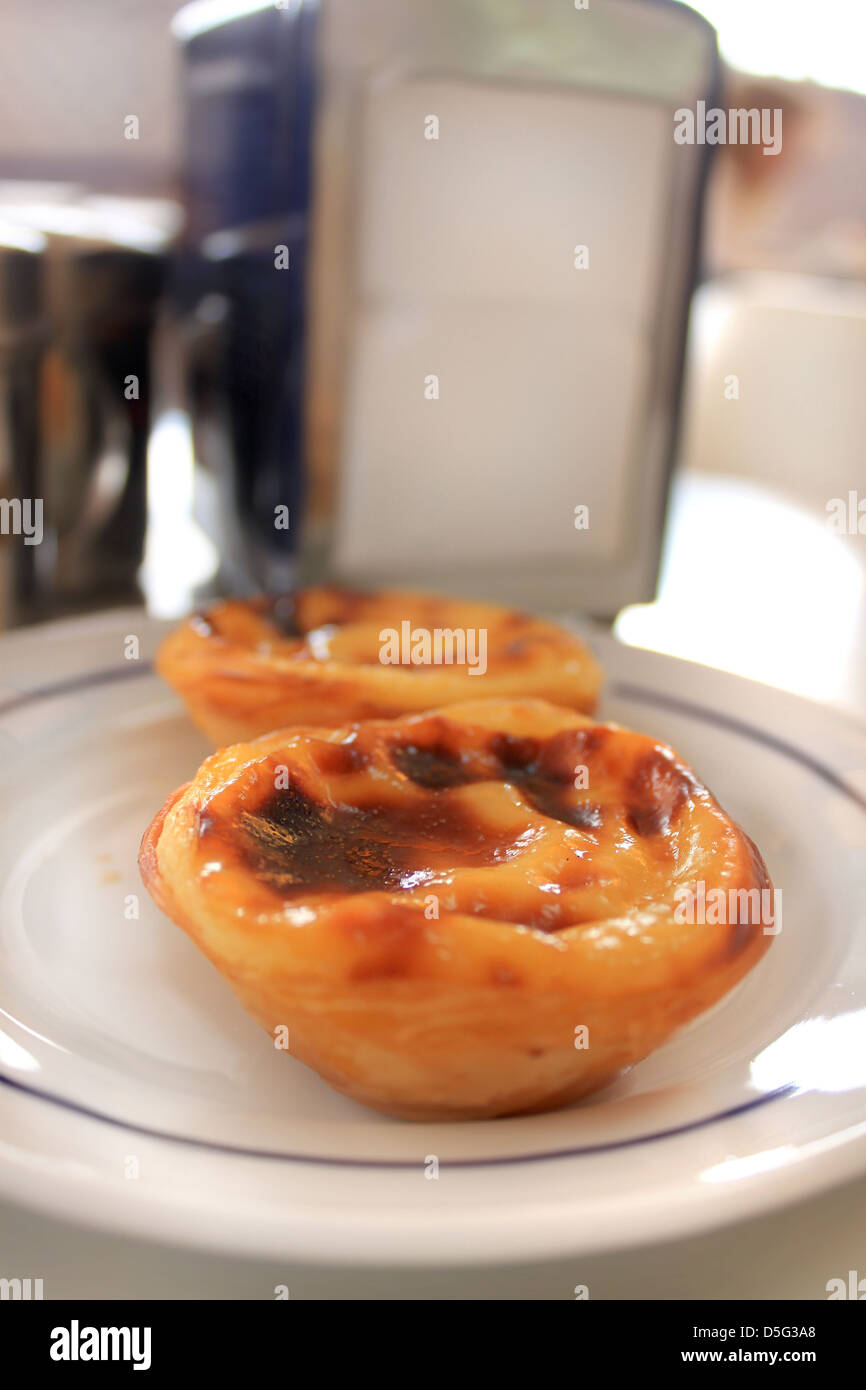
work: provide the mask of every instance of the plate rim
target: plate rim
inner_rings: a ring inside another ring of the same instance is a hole
[[[691,662],[623,644],[611,635],[582,624],[584,632],[606,649],[607,693],[633,699],[637,689],[668,709],[726,726],[792,757],[866,811],[866,798],[835,769],[760,724],[768,718],[767,703],[786,705],[802,724],[820,716],[838,731],[866,738],[866,722],[846,708],[831,706]],[[485,1250],[484,1259],[500,1261],[551,1255],[554,1245],[560,1255],[620,1248],[712,1229],[760,1211],[773,1210],[836,1185],[866,1170],[866,1113],[863,1123],[833,1133],[829,1154],[800,1155],[784,1168],[729,1184],[726,1201],[696,1203],[697,1194],[690,1191],[666,1205],[663,1215],[620,1223],[617,1230],[569,1232],[559,1240],[553,1227],[540,1247],[530,1232],[511,1232],[507,1247]],[[360,1160],[261,1153],[150,1131],[1,1077],[4,1094],[18,1092],[11,1109],[21,1111],[21,1102],[75,1112],[74,1120],[101,1130],[105,1125],[141,1137],[165,1151],[199,1149],[221,1162],[384,1170],[415,1167],[410,1161]],[[199,1247],[275,1255],[291,1253],[315,1260],[322,1248],[311,1240],[287,1241],[282,1222],[275,1227],[272,1241],[266,1227],[249,1228],[242,1213],[236,1213],[230,1231],[218,1232],[191,1211],[186,1221],[176,1203],[157,1193],[149,1204],[153,1212],[135,1233],[153,1239],[153,1215],[172,1210],[171,1240],[184,1231],[184,1242]],[[139,1225],[129,1203],[92,1201],[85,1181],[52,1179],[58,1191],[49,1195],[15,1174],[17,1164],[0,1146],[0,1193],[23,1205],[69,1218],[72,1208],[82,1224],[119,1232]],[[516,1173],[539,1162],[577,1163],[610,1149],[656,1144],[664,1148],[687,1141],[691,1131],[734,1123],[742,1113],[791,1093],[789,1086],[718,1114],[664,1132],[578,1150],[449,1161],[448,1168],[509,1168]],[[97,682],[117,681],[153,673],[150,663],[143,660],[132,666],[88,667],[75,676],[51,683],[20,686],[0,703],[0,717],[33,702],[73,694]],[[418,1263],[420,1252],[408,1250],[399,1238],[378,1244],[368,1259],[356,1239],[331,1248],[331,1260],[369,1265]],[[93,635],[114,630],[133,619],[153,636],[172,626],[133,610],[116,610],[49,625],[70,632],[83,625]],[[436,1263],[477,1263],[481,1255],[452,1233],[446,1247],[435,1251]],[[684,696],[681,686],[706,685],[708,677],[721,686],[722,702],[710,704]],[[613,654],[625,665],[640,664],[646,685],[616,675]],[[0,638],[0,649],[32,637],[27,630]],[[737,714],[747,695],[750,708],[747,720]],[[830,735],[826,726],[811,733]],[[435,1258],[425,1249],[425,1263]],[[327,1223],[326,1212],[315,1219]]]

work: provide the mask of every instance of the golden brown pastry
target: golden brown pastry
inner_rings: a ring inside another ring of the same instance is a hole
[[[677,903],[686,885],[754,894],[771,886],[757,849],[675,754],[651,738],[531,700],[474,702],[392,722],[372,721],[337,730],[295,729],[221,751],[167,802],[145,835],[139,862],[154,900],[196,941],[265,1030],[289,1029],[290,1051],[338,1089],[372,1107],[406,1118],[479,1118],[557,1107],[604,1085],[731,989],[760,958],[771,941],[757,912],[739,905],[721,923],[688,925]]]
[[[205,614],[194,616],[165,640],[157,656],[157,671],[181,694],[194,721],[217,746],[252,738],[278,728],[296,724],[337,725],[366,718],[388,718],[476,698],[537,696],[586,713],[594,710],[602,672],[582,641],[556,625],[491,604],[392,590],[364,595],[331,586],[304,590],[282,600],[232,600],[216,605]]]

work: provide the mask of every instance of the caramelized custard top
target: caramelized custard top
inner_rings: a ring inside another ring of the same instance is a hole
[[[397,591],[361,592],[332,585],[299,590],[285,596],[227,600],[193,616],[192,627],[202,636],[281,660],[322,662],[332,660],[351,665],[380,665],[383,631],[399,630],[402,623],[420,631],[457,630],[485,632],[486,658],[492,667],[532,666],[542,654],[556,654],[561,661],[587,658],[584,650],[572,633],[527,614],[487,603]],[[422,673],[430,664],[400,661],[400,669],[409,674]]]
[[[218,788],[198,811],[201,870],[211,876],[228,866],[246,873],[272,902],[305,903],[334,894],[384,893],[421,904],[441,894],[447,908],[554,931],[628,910],[652,900],[669,880],[683,850],[684,817],[698,801],[715,805],[690,771],[668,751],[643,736],[589,723],[544,737],[516,737],[435,714],[394,722],[371,722],[333,736],[286,732],[283,747],[249,763],[238,779]]]
[[[446,870],[456,864],[489,865],[506,855],[507,847],[447,795],[427,799],[415,805],[349,806],[325,807],[299,790],[289,788],[275,793],[257,814],[242,813],[240,820],[244,858],[256,874],[283,892],[311,888],[316,892],[409,888],[430,880],[437,870]]]

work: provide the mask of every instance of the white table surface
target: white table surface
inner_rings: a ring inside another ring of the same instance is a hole
[[[288,1285],[290,1299],[458,1299],[573,1300],[575,1285],[586,1285],[590,1299],[825,1299],[828,1279],[847,1277],[852,1268],[866,1278],[866,1178],[798,1206],[698,1238],[551,1264],[512,1268],[382,1272],[367,1270],[298,1268],[290,1264],[221,1258],[97,1234],[0,1205],[0,1271],[43,1280],[45,1298],[273,1299],[275,1285]]]

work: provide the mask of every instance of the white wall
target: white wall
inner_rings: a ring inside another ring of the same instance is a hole
[[[179,141],[179,112],[176,44],[169,31],[170,18],[179,7],[177,0],[13,0],[5,0],[0,11],[0,176],[90,181],[106,189],[159,190],[170,186],[175,174]],[[141,126],[138,142],[124,139],[124,116],[137,114]]]

